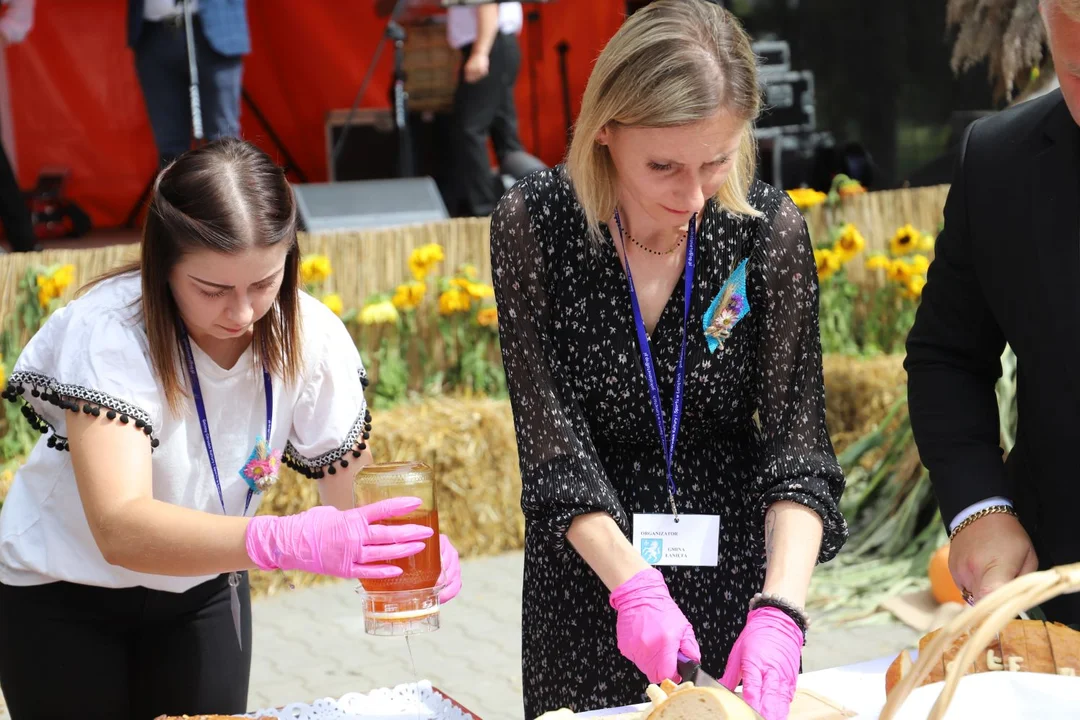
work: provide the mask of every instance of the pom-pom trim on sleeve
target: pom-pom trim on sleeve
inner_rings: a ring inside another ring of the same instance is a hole
[[[358,415],[341,446],[314,458],[306,458],[295,447],[292,442],[288,442],[282,456],[282,462],[288,467],[310,479],[323,479],[327,474],[334,475],[338,468],[346,469],[350,466],[349,454],[353,460],[359,459],[363,451],[367,449],[367,441],[370,437],[372,417],[369,410],[365,405],[362,412]],[[365,390],[369,383],[366,372],[360,370],[360,380]]]
[[[110,420],[115,420],[125,425],[131,424],[149,438],[152,450],[159,446],[159,439],[155,435],[150,415],[140,408],[106,393],[76,385],[67,385],[41,374],[23,371],[12,373],[0,397],[13,403],[23,402],[20,409],[30,426],[42,434],[51,433],[46,445],[59,451],[69,450],[68,438],[57,434],[54,427],[36,411],[26,395],[27,391],[34,399],[39,399],[65,411],[80,412],[97,417],[103,414]]]

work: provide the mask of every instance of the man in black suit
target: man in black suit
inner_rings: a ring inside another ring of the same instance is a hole
[[[928,467],[943,519],[951,533],[950,571],[972,603],[1021,574],[1080,560],[1080,352],[1080,0],[1042,0],[1040,5],[1062,89],[971,124],[963,138],[956,173],[945,208],[945,230],[939,238],[920,309],[907,341],[909,404],[915,438],[924,464]],[[1007,342],[1018,361],[1018,426],[1016,444],[1003,463],[994,383],[1001,373],[999,360]],[[1080,622],[1080,595],[1066,595],[1043,605],[1049,618],[1067,623]]]

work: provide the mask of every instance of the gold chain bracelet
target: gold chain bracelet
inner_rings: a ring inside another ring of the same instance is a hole
[[[1002,513],[1017,517],[1017,514],[1012,506],[1004,505],[994,505],[978,511],[964,520],[952,530],[949,536],[950,542],[964,529],[976,521],[989,515]]]

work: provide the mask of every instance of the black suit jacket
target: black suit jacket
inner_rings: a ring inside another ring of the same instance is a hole
[[[968,505],[999,494],[1011,499],[1034,542],[1042,568],[1080,560],[1080,130],[1070,115],[1059,90],[972,124],[967,130],[945,209],[945,228],[938,241],[917,317],[907,340],[909,404],[915,439],[931,478],[946,524]],[[1018,358],[1018,426],[1016,444],[1004,463],[999,443],[999,421],[994,385],[1001,372],[999,359],[1007,341]],[[1080,596],[1070,595],[1044,607],[1064,623],[1080,622]]]

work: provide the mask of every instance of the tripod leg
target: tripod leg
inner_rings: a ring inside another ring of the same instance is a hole
[[[246,90],[241,88],[242,98],[247,104],[253,114],[264,129],[271,140],[281,153],[285,160],[286,171],[292,171],[303,184],[308,182],[306,175],[297,163],[260,109]]]
[[[126,228],[134,228],[139,215],[148,199],[156,179],[157,173],[155,172],[145,186],[138,199],[130,211],[123,225]]]

